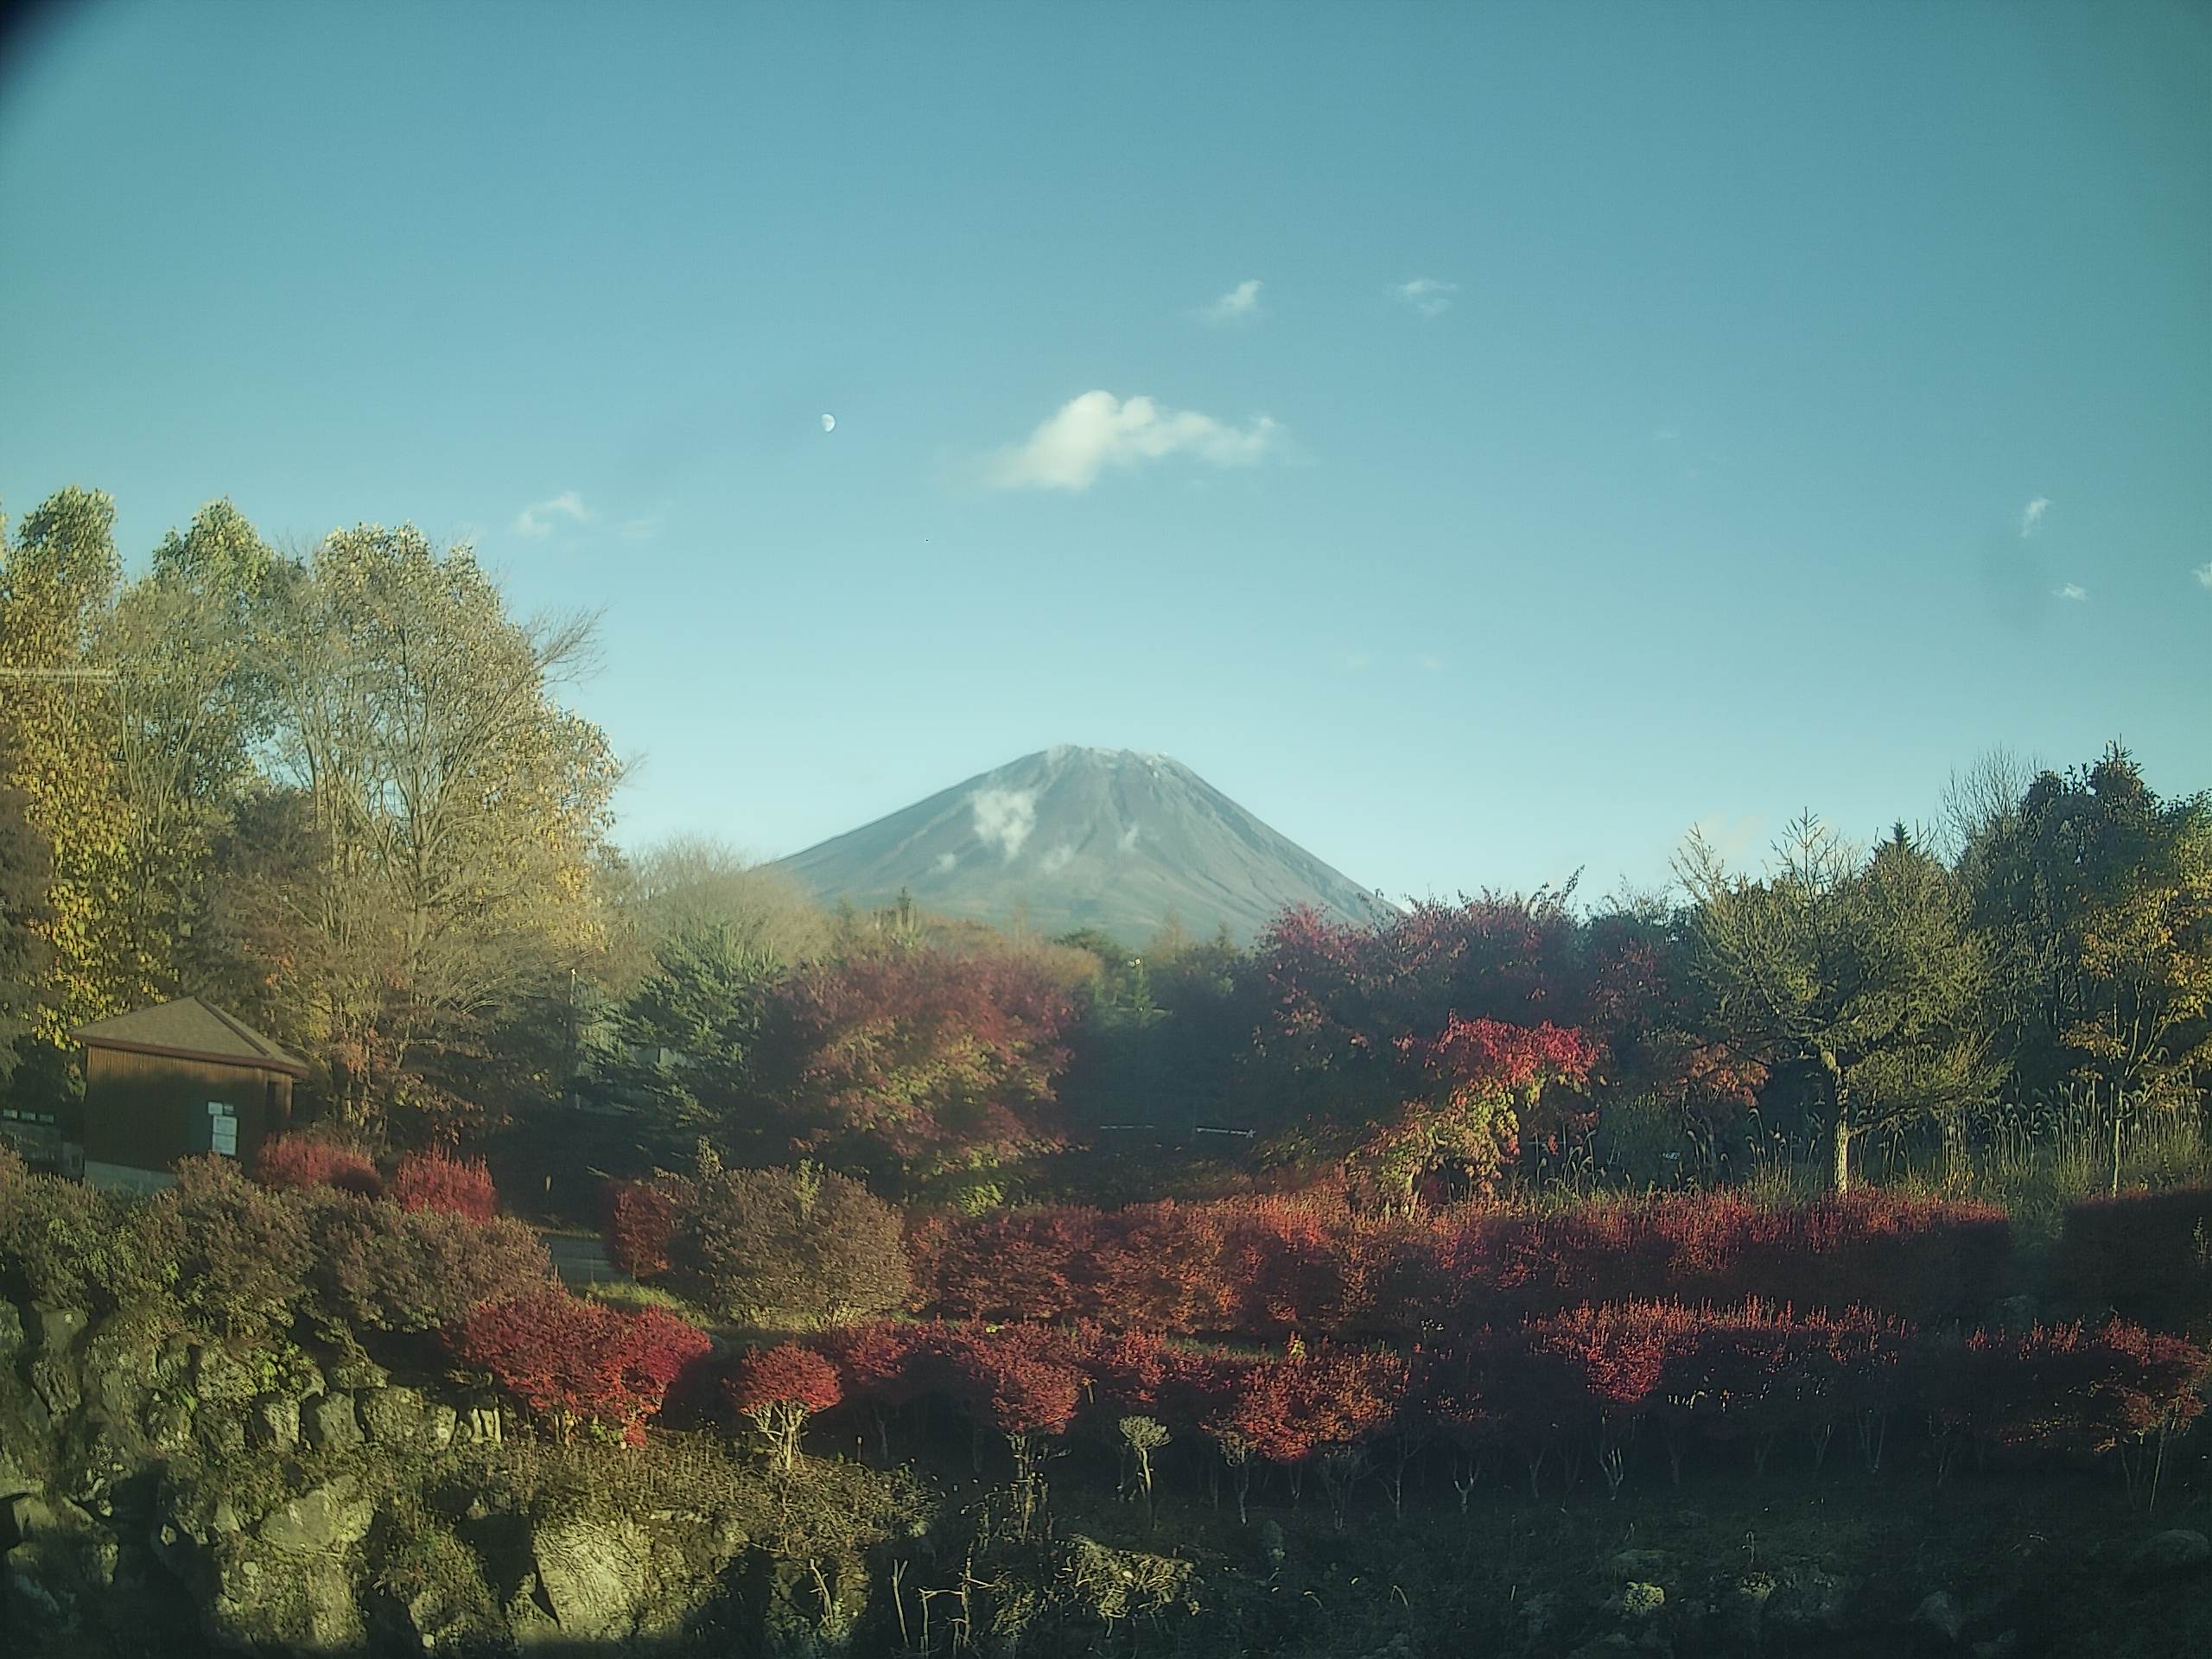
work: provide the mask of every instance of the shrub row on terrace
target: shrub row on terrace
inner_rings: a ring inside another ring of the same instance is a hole
[[[2183,1325],[2212,1318],[2212,1185],[2092,1198],[2070,1205],[2065,1215],[2058,1265],[2061,1281],[2069,1296],[2085,1304],[2112,1308],[2128,1317],[2161,1324]]]
[[[173,1188],[149,1198],[128,1199],[0,1160],[0,1294],[100,1313],[168,1297],[188,1319],[213,1332],[242,1338],[306,1331],[368,1339],[438,1332],[486,1303],[512,1300],[552,1282],[551,1266],[541,1242],[524,1223],[505,1217],[485,1221],[436,1207],[412,1209],[329,1185],[278,1190],[248,1181],[225,1159],[185,1160]]]
[[[1991,1298],[2012,1246],[2008,1218],[1996,1208],[1874,1192],[1787,1208],[1760,1207],[1727,1192],[1596,1205],[1553,1215],[1468,1208],[1393,1217],[1363,1215],[1320,1199],[1256,1198],[1183,1205],[1166,1201],[1108,1211],[1065,1206],[932,1220],[912,1239],[918,1307],[945,1317],[1000,1321],[1084,1319],[1114,1328],[1262,1338],[1287,1334],[1397,1340],[1516,1322],[1590,1304],[1635,1300],[1731,1304],[1755,1299],[1806,1310],[1869,1307],[1926,1324],[1973,1317]]]
[[[732,1402],[765,1423],[772,1406],[792,1410],[861,1406],[887,1411],[936,1398],[1033,1459],[1037,1440],[1090,1427],[1110,1440],[1132,1415],[1155,1420],[1173,1436],[1209,1441],[1234,1468],[1254,1459],[1294,1466],[1334,1449],[1366,1448],[1406,1461],[1425,1452],[1525,1463],[1532,1479],[1547,1458],[1592,1454],[1618,1474],[1617,1452],[1640,1427],[1656,1432],[1678,1475],[1685,1449],[1697,1443],[1746,1442],[1761,1454],[1783,1436],[1803,1435],[1821,1450],[1840,1428],[1878,1465],[1886,1424],[1902,1415],[1924,1420],[1943,1459],[1964,1442],[2002,1452],[2097,1456],[2188,1427],[2200,1412],[2212,1357],[2181,1340],[2125,1325],[2041,1326],[2021,1332],[1925,1333],[1871,1313],[1796,1319],[1754,1303],[1728,1312],[1644,1303],[1584,1309],[1413,1351],[1320,1347],[1269,1355],[1186,1350],[1150,1333],[948,1323],[856,1326],[810,1344],[834,1372],[787,1348],[741,1360],[729,1386]]]

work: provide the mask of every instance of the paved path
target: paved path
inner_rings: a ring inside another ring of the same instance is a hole
[[[595,1237],[547,1233],[542,1236],[562,1281],[571,1287],[621,1281],[626,1277],[615,1269],[607,1255],[602,1241]]]

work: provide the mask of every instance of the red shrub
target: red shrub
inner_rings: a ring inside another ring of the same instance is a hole
[[[294,1189],[325,1185],[372,1198],[382,1195],[383,1184],[372,1161],[359,1148],[302,1133],[286,1133],[264,1141],[257,1157],[253,1172],[256,1179],[269,1187]]]
[[[2024,1333],[1974,1332],[1961,1346],[1942,1348],[1923,1364],[1915,1380],[1932,1415],[1998,1447],[2068,1451],[2099,1455],[2162,1430],[2184,1429],[2205,1409],[2201,1390],[2212,1370],[2212,1357],[2176,1338],[2155,1334],[2115,1319],[2098,1330],[2077,1325],[2034,1328]]]
[[[819,1353],[797,1344],[785,1344],[772,1348],[752,1351],[741,1357],[724,1384],[730,1406],[751,1418],[769,1441],[779,1466],[788,1473],[795,1465],[800,1436],[809,1414],[836,1405],[843,1395],[837,1368]]]
[[[842,1388],[837,1367],[818,1351],[787,1342],[771,1348],[750,1350],[737,1360],[724,1386],[731,1406],[747,1413],[772,1404],[796,1404],[810,1412],[829,1409],[842,1399]]]
[[[453,1351],[464,1363],[487,1370],[499,1386],[551,1421],[564,1440],[579,1424],[617,1431],[632,1444],[642,1441],[645,1421],[658,1410],[677,1376],[707,1353],[712,1344],[698,1330],[657,1309],[631,1315],[550,1287],[524,1299],[478,1308],[448,1338]]]
[[[671,1247],[676,1231],[678,1198],[686,1184],[661,1180],[608,1182],[603,1194],[602,1235],[611,1263],[620,1271],[639,1280],[651,1279],[667,1273],[671,1264]]]
[[[1148,1205],[1109,1213],[1057,1208],[938,1220],[917,1235],[918,1304],[929,1312],[995,1320],[1090,1319],[1112,1327],[1270,1338],[1293,1332],[1338,1339],[1395,1338],[1505,1325],[1590,1304],[1641,1300],[1733,1305],[1754,1300],[1808,1309],[1873,1306],[1925,1322],[1970,1317],[1988,1301],[2010,1250],[2010,1223],[1995,1208],[1873,1193],[1773,1211],[1725,1193],[1594,1205],[1556,1216],[1466,1208],[1395,1218],[1360,1214],[1320,1196],[1248,1198],[1193,1205]]]
[[[488,1168],[481,1159],[461,1159],[438,1148],[408,1154],[400,1160],[391,1185],[391,1197],[409,1211],[435,1211],[489,1223],[499,1212],[498,1198]]]

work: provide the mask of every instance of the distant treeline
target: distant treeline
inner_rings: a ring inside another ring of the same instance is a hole
[[[72,488],[27,516],[0,547],[0,1083],[16,1106],[67,1105],[73,1026],[187,990],[228,1007],[307,1058],[321,1110],[374,1145],[473,1138],[570,1097],[615,1110],[637,1169],[688,1167],[702,1139],[735,1164],[812,1159],[893,1196],[971,1210],[1027,1194],[1150,1198],[1182,1182],[1243,1189],[1327,1185],[1367,1211],[1603,1174],[1646,1185],[1711,1185],[1777,1157],[1816,1154],[1840,1188],[1872,1144],[1958,1147],[2044,1112],[2196,1124],[2212,1064],[2212,802],[2158,797],[2122,749],[2063,773],[1984,762],[1957,782],[1939,831],[1895,830],[1863,850],[1809,817],[1793,825],[1761,871],[1736,870],[1693,837],[1675,897],[1583,905],[1566,888],[1420,904],[1374,927],[1287,912],[1249,950],[1169,930],[1151,941],[1011,936],[913,912],[824,915],[769,874],[703,842],[625,856],[611,842],[615,747],[559,697],[593,653],[589,620],[520,620],[466,548],[436,549],[410,527],[344,530],[296,552],[271,549],[226,501],[162,538],[144,575],[125,582],[105,496]],[[1236,1128],[1236,1158],[1199,1157],[1196,1127]]]

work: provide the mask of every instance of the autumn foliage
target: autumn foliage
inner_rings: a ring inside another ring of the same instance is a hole
[[[359,1148],[318,1136],[295,1132],[279,1135],[264,1142],[255,1160],[254,1175],[264,1185],[283,1190],[327,1186],[372,1198],[381,1195],[384,1185],[372,1160]]]
[[[494,1382],[548,1422],[563,1440],[581,1427],[618,1434],[632,1444],[642,1440],[645,1421],[658,1411],[676,1379],[709,1352],[712,1344],[701,1331],[657,1308],[626,1313],[550,1287],[524,1298],[478,1308],[448,1335],[451,1350],[461,1362],[489,1373]]]
[[[792,1151],[889,1181],[925,1182],[1055,1147],[1062,1139],[1054,1086],[1069,1058],[1060,1039],[1074,1011],[1067,995],[1033,963],[1006,955],[960,956],[918,945],[860,953],[814,965],[783,992],[779,1025],[792,1058],[787,1088],[778,1090],[779,1121]]]
[[[2200,1412],[2212,1357],[2179,1340],[2120,1324],[2046,1327],[2023,1333],[1919,1332],[1901,1321],[1858,1311],[1804,1317],[1758,1301],[1725,1309],[1643,1302],[1580,1308],[1408,1351],[1323,1345],[1268,1353],[1181,1347],[1152,1333],[950,1323],[855,1326],[817,1344],[836,1371],[840,1401],[891,1412],[932,1398],[976,1424],[1008,1435],[1091,1432],[1109,1441],[1122,1415],[1141,1412],[1217,1447],[1230,1462],[1298,1466],[1332,1449],[1435,1441],[1459,1459],[1509,1459],[1536,1474],[1553,1458],[1564,1467],[1591,1455],[1620,1478],[1624,1449],[1642,1424],[1677,1478],[1688,1447],[1747,1447],[1759,1463],[1783,1438],[1802,1436],[1818,1454],[1839,1432],[1875,1465],[1889,1420],[1910,1412],[1995,1451],[2099,1453],[2188,1426]]]
[[[1111,1211],[1063,1207],[933,1219],[912,1236],[918,1305],[944,1316],[996,1320],[1089,1319],[1115,1328],[1223,1336],[1411,1338],[1513,1323],[1587,1304],[1649,1300],[1732,1305],[1753,1299],[1807,1309],[1878,1308],[1923,1322],[1970,1316],[1986,1302],[2010,1251],[2010,1223],[1989,1206],[1872,1192],[1789,1208],[1763,1207],[1726,1193],[1592,1205],[1554,1215],[1471,1207],[1396,1216],[1364,1215],[1325,1198],[1262,1198],[1185,1205],[1166,1201]]]
[[[434,1210],[480,1222],[489,1222],[499,1213],[498,1198],[489,1169],[482,1159],[464,1159],[438,1148],[410,1153],[400,1160],[391,1182],[391,1195],[405,1211]]]

